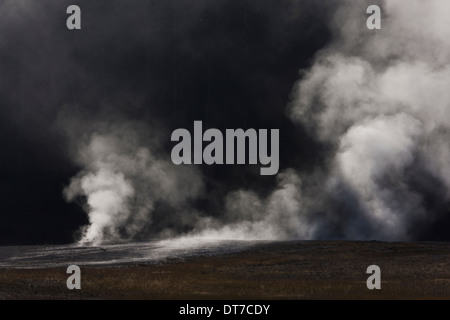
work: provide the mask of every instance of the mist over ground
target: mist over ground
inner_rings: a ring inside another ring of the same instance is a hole
[[[273,0],[165,1],[77,1],[82,13],[82,30],[70,31],[65,26],[69,2],[19,0],[0,3],[0,116],[1,175],[0,244],[68,243],[76,241],[99,244],[105,241],[184,237],[219,239],[258,239],[449,240],[450,150],[448,142],[450,27],[445,23],[450,7],[446,0],[420,1],[277,1]],[[194,121],[201,120],[205,128],[280,129],[280,170],[276,176],[260,176],[259,165],[174,165],[170,158],[172,131],[180,127],[192,131]],[[381,31],[366,29],[367,7],[371,4],[379,4],[383,11]]]

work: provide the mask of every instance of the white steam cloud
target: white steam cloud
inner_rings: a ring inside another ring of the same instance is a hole
[[[440,181],[445,188],[440,196],[443,201],[448,200],[450,163],[449,153],[450,107],[450,25],[445,22],[450,12],[450,2],[443,0],[422,1],[418,0],[384,1],[382,8],[382,30],[369,30],[365,28],[364,5],[347,4],[342,6],[336,16],[334,27],[336,31],[336,41],[320,53],[311,69],[304,72],[303,78],[296,86],[293,103],[290,110],[292,118],[301,123],[319,140],[329,144],[335,150],[330,157],[330,166],[327,180],[328,192],[344,199],[352,198],[351,205],[344,206],[343,210],[352,211],[342,232],[343,237],[403,240],[414,238],[412,227],[423,221],[432,219],[423,204],[423,195],[413,181],[429,179]],[[362,219],[369,227],[355,228],[349,220],[358,221]]]
[[[64,191],[67,200],[71,201],[81,196],[86,198],[86,209],[89,219],[89,224],[83,233],[80,243],[89,243],[96,244],[106,241],[134,238],[146,230],[151,230],[154,222],[152,216],[156,205],[162,204],[170,208],[165,210],[172,215],[172,220],[182,223],[190,219],[195,219],[195,212],[189,210],[189,201],[198,196],[204,186],[200,174],[196,172],[195,167],[183,168],[175,166],[170,162],[170,158],[159,157],[143,144],[142,136],[133,124],[123,124],[118,126],[90,134],[87,138],[87,142],[80,145],[77,151],[78,155],[78,162],[83,166],[83,170],[73,178]]]
[[[152,229],[151,225],[160,224],[155,230],[161,233],[173,227],[166,235],[221,239],[316,239],[323,238],[407,240],[417,237],[417,227],[436,218],[437,213],[426,206],[426,194],[434,183],[434,199],[444,202],[450,200],[450,80],[450,1],[443,0],[391,0],[382,3],[382,30],[366,29],[367,3],[343,2],[337,11],[331,26],[334,32],[334,41],[318,53],[310,69],[302,71],[302,78],[295,86],[289,108],[289,116],[308,130],[309,134],[329,149],[325,164],[311,173],[302,173],[291,168],[279,173],[276,188],[265,197],[252,190],[237,190],[223,196],[224,205],[219,214],[196,213],[190,201],[205,195],[202,178],[195,166],[176,166],[152,146],[145,146],[135,128],[129,127],[95,131],[77,148],[78,162],[83,168],[64,191],[68,200],[85,196],[89,222],[80,242],[98,243],[110,239],[133,238]],[[160,209],[160,203],[168,207],[168,226],[152,218]]]
[[[302,198],[301,181],[297,174],[292,169],[278,174],[278,186],[267,198],[263,199],[255,192],[247,190],[240,190],[232,192],[225,197],[225,217],[218,219],[204,218],[191,235],[196,238],[218,239],[225,240],[233,239],[242,240],[274,240],[295,238],[300,239],[313,239],[315,228],[310,222],[308,212],[305,208],[306,199]]]

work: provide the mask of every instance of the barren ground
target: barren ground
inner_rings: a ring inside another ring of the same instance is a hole
[[[292,241],[263,244],[239,253],[227,254],[209,257],[199,257],[187,259],[173,259],[161,264],[146,264],[103,267],[81,266],[81,290],[68,290],[66,286],[67,275],[65,268],[31,269],[0,269],[0,298],[5,299],[450,299],[450,243],[400,243],[366,242],[316,241],[304,242]],[[381,268],[381,290],[368,290],[366,286],[367,277],[366,268],[374,263]]]

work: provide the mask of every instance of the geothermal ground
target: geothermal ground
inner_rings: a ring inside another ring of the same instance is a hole
[[[0,265],[0,298],[7,299],[450,299],[450,243],[406,243],[331,241],[247,242],[232,241],[189,244],[189,248],[179,248],[180,244],[151,242],[147,243],[113,245],[98,247],[3,247],[0,251],[2,258]],[[81,290],[68,290],[66,286],[66,269],[72,261],[81,267]],[[375,264],[381,268],[381,290],[367,290],[366,281],[370,275],[366,273],[367,266]]]

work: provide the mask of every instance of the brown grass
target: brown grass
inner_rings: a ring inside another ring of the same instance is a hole
[[[134,265],[103,267],[82,267],[82,290],[68,290],[66,286],[67,275],[64,268],[23,270],[13,269],[0,269],[0,298],[7,299],[450,299],[450,244],[420,243],[341,242],[291,242],[267,244],[239,253],[208,257],[200,257],[183,260],[173,260],[159,265]],[[366,268],[372,264],[380,265],[381,270],[382,290],[368,290],[366,286]]]

